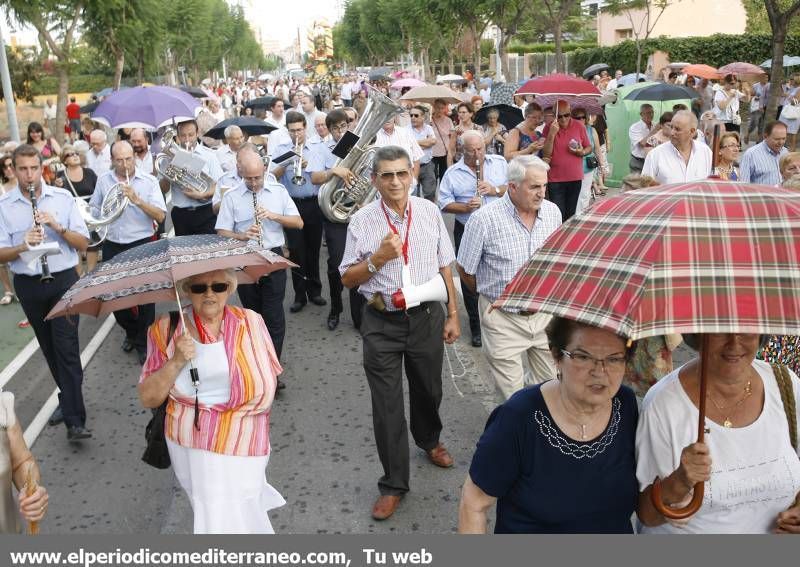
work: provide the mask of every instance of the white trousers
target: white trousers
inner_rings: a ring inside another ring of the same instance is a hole
[[[479,299],[483,348],[489,367],[498,389],[505,400],[525,386],[525,369],[523,359],[524,354],[532,370],[532,383],[539,383],[556,377],[555,363],[549,351],[547,338],[544,331],[552,317],[544,314],[524,315],[512,314],[496,309],[490,311],[491,304],[482,294]]]
[[[584,209],[588,208],[591,203],[592,189],[592,184],[594,177],[594,170],[584,174],[582,181],[581,189],[576,207],[576,214],[581,213]]]

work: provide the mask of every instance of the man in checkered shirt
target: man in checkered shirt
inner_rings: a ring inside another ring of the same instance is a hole
[[[547,183],[549,166],[536,156],[518,156],[509,163],[507,191],[503,197],[473,212],[466,225],[457,259],[459,272],[462,282],[479,293],[479,311],[482,325],[483,349],[498,388],[505,399],[524,386],[525,371],[522,356],[526,356],[531,369],[534,382],[541,382],[556,376],[555,365],[548,349],[548,343],[544,330],[550,320],[549,315],[490,308],[516,273],[562,222],[560,210],[555,204],[544,199]]]

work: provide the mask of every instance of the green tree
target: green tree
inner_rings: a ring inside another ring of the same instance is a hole
[[[75,34],[87,3],[100,0],[5,0],[4,4],[7,8],[10,19],[22,25],[31,26],[37,31],[44,57],[50,54],[55,58],[58,86],[56,124],[64,124],[66,117],[65,111],[69,88],[69,71],[72,52],[75,45]],[[63,129],[58,128],[54,134],[59,142],[63,142],[64,134]]]
[[[31,103],[34,101],[33,94],[39,82],[41,75],[40,71],[42,60],[32,47],[12,47],[7,45],[5,49],[11,78],[12,89],[17,100],[24,100]],[[5,93],[0,90],[0,99],[4,98]]]
[[[786,36],[790,21],[800,12],[800,0],[764,0],[773,37],[772,50],[772,65],[770,75],[770,81],[773,86],[781,85],[783,80],[783,58],[785,51]],[[780,92],[780,88],[771,88],[767,108],[767,115],[774,115],[777,107],[777,102]]]
[[[564,73],[565,67],[562,50],[563,33],[564,25],[571,12],[579,5],[576,0],[541,0],[545,10],[542,14],[551,28],[554,39],[556,70]]]
[[[663,13],[669,4],[671,0],[608,0],[602,9],[613,14],[624,14],[629,20],[637,53],[636,62],[636,74],[641,72],[642,49],[643,43],[648,39]]]

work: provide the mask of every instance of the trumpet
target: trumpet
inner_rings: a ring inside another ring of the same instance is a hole
[[[305,178],[302,174],[302,170],[303,148],[302,144],[298,144],[296,151],[298,158],[294,166],[294,174],[291,180],[291,184],[298,186],[304,185],[306,182]]]
[[[44,236],[44,231],[42,225],[36,218],[38,210],[37,200],[35,194],[35,187],[32,183],[27,186],[27,188],[32,207],[35,228],[41,232]],[[43,254],[40,258],[42,273],[40,280],[43,283],[48,283],[52,282],[54,278],[50,272],[47,256]]]
[[[260,219],[258,215],[258,199],[256,191],[251,189],[252,197],[253,201],[254,217],[254,222],[258,229],[258,235],[257,240],[259,248],[263,248],[263,241],[262,224]]]

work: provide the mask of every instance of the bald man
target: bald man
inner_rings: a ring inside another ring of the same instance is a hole
[[[711,174],[712,164],[712,152],[706,144],[696,139],[696,134],[698,122],[696,116],[688,110],[681,110],[674,114],[671,123],[670,143],[661,144],[648,153],[642,171],[642,175],[654,178],[661,184],[693,181],[707,178]]]
[[[259,245],[281,256],[285,241],[283,229],[302,229],[303,221],[294,202],[284,186],[277,182],[273,176],[266,174],[265,166],[259,155],[247,151],[240,159],[240,174],[244,182],[224,193],[216,223],[217,233],[223,236],[251,242],[255,246]],[[240,284],[237,289],[243,306],[261,314],[266,324],[277,354],[280,359],[285,333],[285,315],[283,306],[287,277],[285,270],[279,270],[264,276],[256,284]],[[254,197],[257,204],[254,209]],[[257,217],[259,224],[254,223]],[[283,387],[279,380],[279,388]]]
[[[98,218],[106,214],[101,209],[105,197],[115,185],[122,184],[122,192],[128,197],[129,203],[119,217],[109,224],[107,236],[102,245],[103,262],[110,260],[119,253],[151,241],[155,231],[154,223],[162,223],[166,215],[166,206],[156,178],[136,167],[135,155],[132,145],[126,141],[118,141],[111,147],[112,169],[99,177],[90,204],[94,216]],[[136,314],[131,308],[114,312],[117,323],[126,331],[122,347],[126,353],[135,349],[142,365],[146,357],[146,335],[148,327],[154,322],[154,304],[139,305]]]

